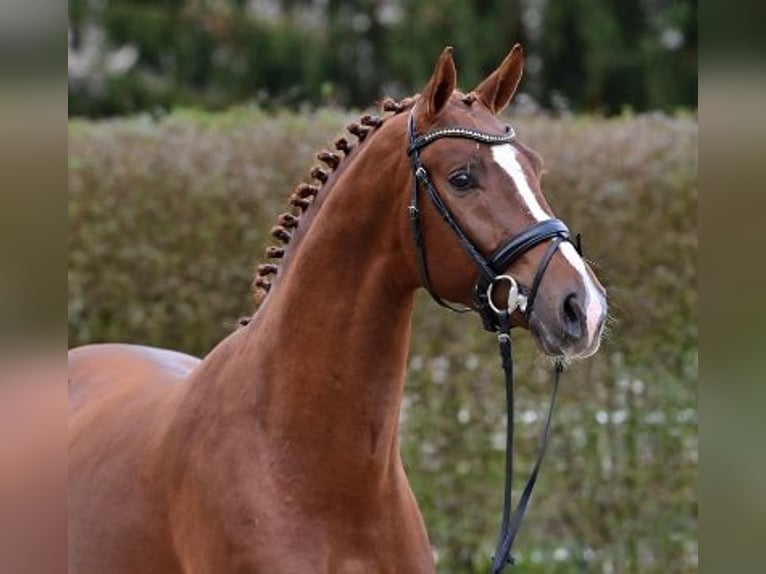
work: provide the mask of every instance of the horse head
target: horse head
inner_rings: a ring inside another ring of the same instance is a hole
[[[522,75],[523,53],[520,45],[516,44],[498,68],[468,94],[456,90],[456,71],[451,48],[447,48],[440,57],[430,80],[410,111],[409,120],[409,154],[414,182],[409,212],[415,237],[414,247],[421,285],[427,288],[438,302],[451,301],[480,311],[486,327],[496,330],[497,315],[507,312],[509,324],[528,328],[543,351],[550,356],[573,358],[587,357],[597,351],[607,311],[605,290],[571,239],[567,227],[555,217],[541,190],[542,161],[537,154],[517,139],[514,132],[498,118],[513,97]]]

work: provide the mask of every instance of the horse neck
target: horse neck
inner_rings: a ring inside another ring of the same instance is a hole
[[[316,211],[289,250],[270,293],[249,325],[233,336],[227,346],[225,380],[218,383],[225,399],[236,405],[254,404],[252,422],[278,449],[290,444],[291,456],[281,458],[317,469],[344,469],[357,474],[353,480],[392,471],[392,457],[398,457],[397,426],[409,343],[410,325],[416,282],[413,278],[411,242],[406,216],[408,176],[403,125],[383,125],[339,170],[311,208]]]

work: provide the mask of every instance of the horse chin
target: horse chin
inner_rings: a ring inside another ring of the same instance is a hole
[[[589,341],[581,341],[573,343],[570,341],[563,341],[560,337],[556,336],[556,331],[555,327],[552,328],[543,321],[538,318],[533,316],[529,323],[528,327],[538,347],[545,355],[557,360],[562,360],[567,363],[587,358],[595,354],[599,350],[601,338],[600,333]]]

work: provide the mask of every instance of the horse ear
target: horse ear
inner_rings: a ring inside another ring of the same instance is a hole
[[[423,112],[426,120],[430,120],[437,116],[444,107],[455,89],[456,83],[456,70],[453,57],[453,47],[448,47],[444,49],[437,62],[433,74],[426,87],[421,94],[421,100],[425,105]]]
[[[493,113],[497,114],[505,108],[512,98],[522,77],[523,67],[523,50],[521,44],[515,44],[511,50],[497,69],[481,82],[474,92],[478,97]]]

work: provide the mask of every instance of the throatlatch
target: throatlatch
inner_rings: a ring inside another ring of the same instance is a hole
[[[415,130],[413,109],[408,118],[408,154],[413,174],[412,196],[408,210],[416,248],[417,261],[423,285],[437,304],[456,312],[477,311],[481,317],[486,330],[498,333],[499,349],[505,379],[507,411],[507,431],[504,503],[497,546],[492,559],[491,574],[499,574],[509,564],[515,563],[511,550],[527,508],[546,451],[555,401],[563,365],[560,361],[556,362],[552,394],[536,460],[515,509],[511,512],[512,500],[514,421],[514,392],[511,329],[511,315],[518,309],[529,319],[544,274],[555,252],[564,241],[571,242],[569,230],[563,222],[557,219],[549,219],[538,223],[505,241],[496,251],[486,258],[467,235],[440,196],[421,161],[419,151],[439,138],[464,138],[488,145],[511,144],[515,138],[515,131],[508,125],[504,134],[489,134],[470,128],[458,126],[436,129],[418,137]],[[419,190],[425,188],[427,196],[439,214],[455,234],[460,244],[477,267],[479,274],[473,290],[473,307],[458,308],[446,302],[433,290],[429,276],[419,208]],[[512,276],[505,274],[509,266],[528,250],[547,240],[551,240],[537,267],[532,283],[528,289],[521,287]],[[495,285],[508,282],[509,290],[506,306],[500,308],[493,299]],[[575,247],[579,250],[579,235]]]

